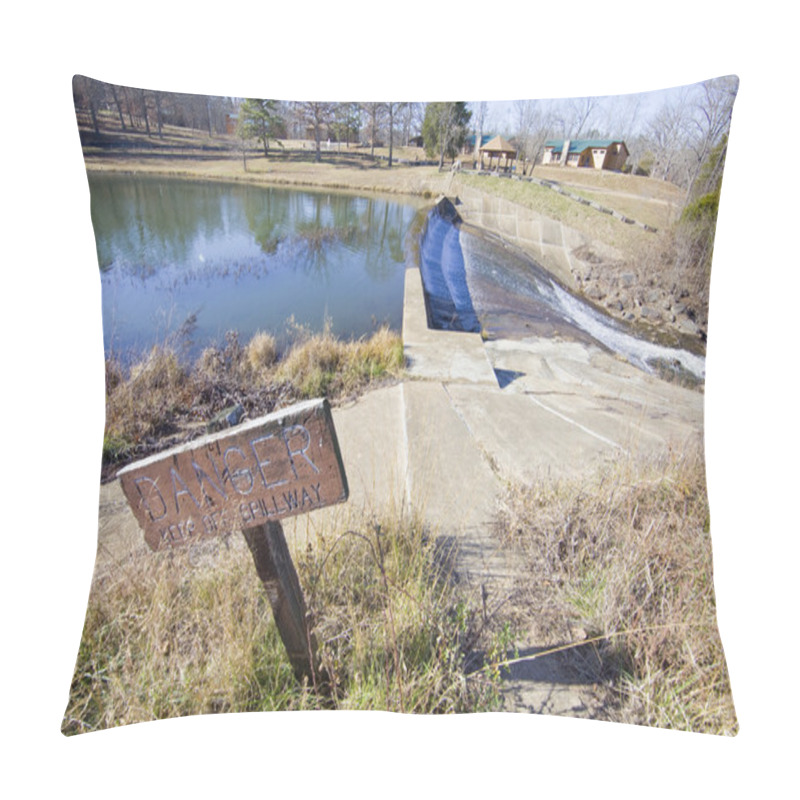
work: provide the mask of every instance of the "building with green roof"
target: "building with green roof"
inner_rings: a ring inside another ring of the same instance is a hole
[[[544,165],[550,164],[621,171],[629,155],[628,149],[623,140],[603,139],[581,139],[568,140],[548,140],[545,144],[545,149],[542,161]]]

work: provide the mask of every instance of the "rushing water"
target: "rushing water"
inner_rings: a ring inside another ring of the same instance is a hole
[[[416,212],[415,206],[382,199],[229,184],[115,176],[91,176],[91,206],[102,285],[104,340],[106,350],[126,358],[176,337],[192,357],[208,344],[220,342],[228,330],[236,330],[244,343],[259,329],[273,333],[281,341],[288,340],[293,323],[320,332],[328,321],[333,334],[345,338],[367,335],[383,324],[401,330],[404,277],[404,238]]]
[[[499,240],[466,226],[457,226],[433,211],[430,215],[421,250],[423,280],[434,325],[446,329],[482,331],[491,338],[559,337],[594,343],[623,356],[632,363],[647,371],[653,371],[656,361],[677,365],[702,380],[705,373],[705,358],[683,349],[667,347],[646,339],[634,328],[614,318],[566,290],[533,260]]]

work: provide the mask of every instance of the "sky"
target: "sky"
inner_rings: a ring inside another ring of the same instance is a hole
[[[632,133],[640,133],[645,130],[648,122],[663,106],[680,98],[686,91],[690,91],[694,85],[689,85],[673,86],[646,92],[624,93],[617,95],[600,95],[597,112],[591,119],[596,120],[599,128],[608,128],[607,133],[612,136],[620,134],[613,131],[615,114],[620,113],[619,109],[624,107],[619,103],[639,102]],[[517,129],[517,100],[509,99],[496,99],[487,102],[487,129],[494,133],[499,133],[505,136],[514,135]],[[539,101],[546,107],[558,104],[558,99],[546,98]],[[538,99],[521,97],[516,99]],[[474,103],[469,104],[474,107]]]

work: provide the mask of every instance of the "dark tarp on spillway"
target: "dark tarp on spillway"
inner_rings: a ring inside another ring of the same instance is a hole
[[[480,332],[480,324],[475,313],[467,283],[464,259],[460,241],[460,230],[453,222],[458,220],[458,216],[449,200],[441,200],[428,217],[426,229],[422,239],[420,251],[420,265],[430,326],[435,329]]]

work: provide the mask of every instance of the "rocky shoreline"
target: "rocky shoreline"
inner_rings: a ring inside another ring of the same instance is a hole
[[[662,285],[659,275],[647,274],[648,270],[634,267],[621,259],[605,258],[589,245],[572,250],[572,270],[576,289],[594,303],[601,306],[613,316],[631,322],[640,322],[654,327],[672,330],[681,337],[690,337],[698,342],[705,342],[707,334],[707,310],[704,303],[693,297],[688,289],[674,284],[670,286]]]

